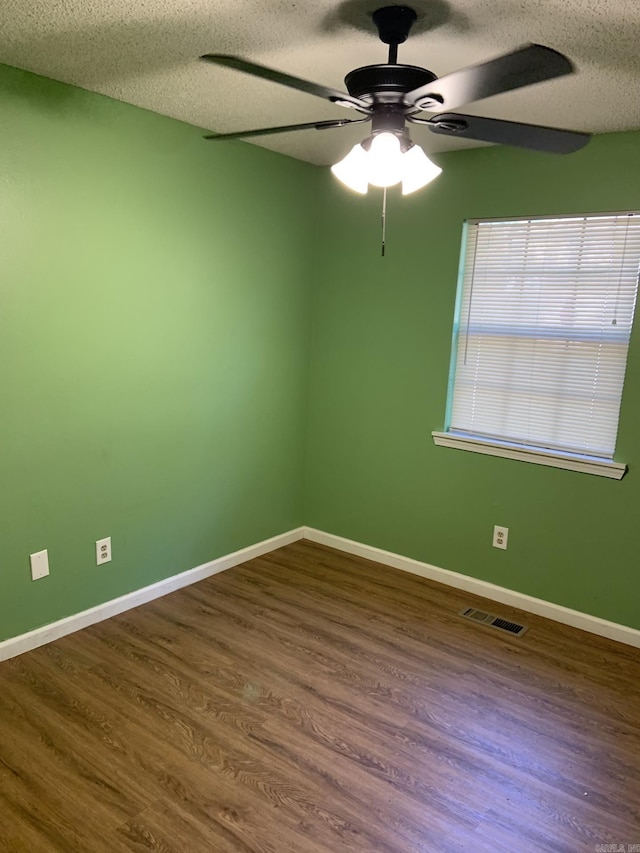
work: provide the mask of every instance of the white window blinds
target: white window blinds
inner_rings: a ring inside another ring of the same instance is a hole
[[[635,305],[640,259],[640,213],[501,221],[468,222],[456,317],[448,421],[448,431],[594,457],[613,458],[629,340]]]

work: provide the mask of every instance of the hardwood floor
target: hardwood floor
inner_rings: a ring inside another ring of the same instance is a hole
[[[640,651],[307,542],[299,542],[0,665],[0,851],[15,853],[120,853],[143,850],[170,853],[441,853],[488,851],[552,853],[640,848]],[[456,614],[467,603],[526,623],[531,629],[520,639],[470,623]]]

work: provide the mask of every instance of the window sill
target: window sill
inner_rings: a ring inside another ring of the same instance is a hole
[[[626,465],[606,459],[559,452],[541,448],[529,448],[514,443],[493,441],[462,433],[442,432],[433,431],[432,435],[435,445],[449,447],[506,458],[597,475],[620,480],[628,470]]]

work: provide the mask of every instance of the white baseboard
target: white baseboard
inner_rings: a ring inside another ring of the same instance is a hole
[[[309,540],[441,583],[577,628],[635,647],[640,649],[640,630],[612,622],[481,580],[444,569],[390,552],[305,526],[303,537]]]
[[[112,600],[23,634],[0,642],[0,661],[8,659],[126,611],[182,588],[298,540],[302,539],[304,528],[300,527],[237,551]]]
[[[81,612],[12,638],[0,642],[0,661],[8,659],[180,589],[303,538],[441,583],[635,647],[640,649],[640,631],[480,580],[309,527],[300,527],[255,544]]]

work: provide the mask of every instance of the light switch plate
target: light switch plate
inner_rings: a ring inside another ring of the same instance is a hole
[[[48,552],[46,549],[30,555],[31,572],[32,580],[37,580],[49,575]]]

